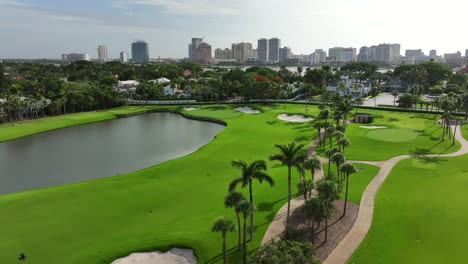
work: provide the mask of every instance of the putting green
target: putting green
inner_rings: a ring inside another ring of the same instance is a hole
[[[377,130],[372,130],[367,133],[367,137],[374,140],[388,142],[405,142],[415,140],[418,135],[418,133],[411,129],[375,129]]]

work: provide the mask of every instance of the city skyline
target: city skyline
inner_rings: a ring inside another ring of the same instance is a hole
[[[150,43],[150,58],[164,57],[187,58],[187,40],[194,36],[206,36],[213,48],[230,47],[232,43],[246,42],[255,43],[261,36],[275,36],[282,39],[282,46],[291,47],[293,54],[311,54],[316,49],[326,49],[337,46],[358,48],[375,43],[402,43],[401,50],[412,49],[422,49],[426,54],[432,49],[436,49],[440,54],[460,51],[464,55],[468,38],[460,25],[464,24],[463,13],[468,7],[468,3],[460,0],[449,0],[436,5],[420,0],[410,2],[398,0],[389,5],[382,1],[373,1],[363,0],[353,3],[335,0],[324,3],[312,3],[311,1],[299,0],[293,5],[279,1],[270,1],[260,0],[253,3],[243,0],[234,2],[228,1],[222,7],[215,0],[205,0],[195,3],[189,1],[149,0],[136,1],[124,0],[83,1],[31,0],[0,0],[0,34],[9,37],[0,44],[0,58],[57,58],[64,53],[89,53],[92,58],[98,58],[96,47],[102,44],[108,48],[109,58],[118,58],[121,51],[130,50],[130,43],[141,38]],[[450,12],[450,19],[436,19],[426,14],[440,14],[444,16]],[[290,12],[291,16],[286,16],[284,12]],[[387,12],[380,12],[384,7]]]

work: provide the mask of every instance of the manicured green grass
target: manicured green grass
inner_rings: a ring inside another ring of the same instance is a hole
[[[462,134],[466,141],[467,139],[468,141],[468,123],[464,124],[462,127],[461,125],[461,130]]]
[[[116,114],[120,114],[136,112],[154,108],[154,106],[127,106],[103,111],[99,111],[87,112],[50,117],[42,118],[34,120],[27,120],[10,124],[11,123],[0,124],[0,142],[1,142],[46,131],[72,126],[106,120],[114,119]]]
[[[434,154],[449,153],[457,151],[460,147],[459,142],[452,146],[452,141],[446,136],[444,141],[441,141],[442,137],[442,127],[435,122],[441,117],[429,114],[398,112],[373,110],[366,109],[366,112],[374,115],[374,122],[371,124],[348,124],[345,136],[351,141],[351,146],[346,149],[347,158],[351,160],[385,160],[399,155],[410,154]],[[389,127],[374,130],[359,127],[368,125],[375,126],[384,126]],[[322,155],[323,149],[319,148],[318,153]]]
[[[466,186],[468,186],[468,172],[466,164],[468,155],[458,157],[448,158],[422,158],[410,159],[399,162],[394,168],[377,194],[373,223],[368,235],[348,263],[467,263],[466,259],[468,230],[466,224],[468,218]]]
[[[418,135],[418,133],[411,129],[403,128],[394,129],[390,128],[383,128],[381,129],[372,129],[367,132],[366,136],[371,139],[378,141],[391,142],[405,142],[414,140]]]
[[[30,263],[74,263],[78,264],[109,263],[116,258],[138,251],[166,250],[174,246],[194,248],[200,263],[221,262],[221,236],[210,231],[211,225],[216,217],[224,215],[234,216],[233,210],[223,208],[223,198],[227,193],[228,184],[239,172],[230,166],[230,161],[236,159],[252,160],[267,159],[270,154],[277,152],[273,144],[284,144],[295,140],[306,145],[318,135],[309,123],[291,123],[281,122],[276,118],[278,114],[285,112],[297,113],[303,111],[303,106],[290,105],[261,108],[263,113],[256,115],[234,113],[230,106],[223,109],[212,110],[212,106],[189,113],[225,119],[229,124],[212,142],[190,155],[126,175],[79,183],[0,196],[0,224],[3,238],[0,242],[0,263],[14,263],[20,252],[25,252]],[[255,215],[255,229],[254,240],[249,243],[249,253],[258,247],[266,230],[278,209],[286,203],[287,192],[286,175],[287,169],[269,162],[269,172],[277,182],[273,189],[265,184],[254,183],[254,199],[258,210]],[[57,127],[113,118],[111,113],[123,109],[100,113],[85,113],[27,122],[19,127],[2,127],[1,132],[4,139],[16,137]],[[234,232],[228,236],[229,259],[230,263],[238,263],[240,255],[235,249],[237,238]],[[139,111],[140,107],[124,109]],[[294,185],[299,177],[295,172]],[[310,113],[318,113],[315,107]]]
[[[349,182],[349,187],[348,200],[353,202],[359,205],[361,200],[362,195],[368,185],[379,171],[381,167],[371,165],[363,164],[353,164],[358,171],[357,173],[350,175]],[[336,176],[336,165],[331,164],[330,171]],[[343,198],[345,197],[345,182],[343,182],[343,189],[340,196]],[[326,173],[328,167],[328,163],[322,165]]]

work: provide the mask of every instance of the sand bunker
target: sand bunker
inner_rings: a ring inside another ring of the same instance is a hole
[[[196,264],[197,260],[193,253],[193,250],[187,249],[174,248],[169,251],[164,253],[159,251],[144,253],[134,253],[126,257],[115,260],[110,264],[152,264],[156,263],[161,264]]]
[[[187,111],[194,111],[199,109],[200,108],[189,107],[185,107],[184,110]]]
[[[261,112],[258,110],[253,109],[250,107],[237,107],[239,108],[235,108],[235,110],[243,113],[252,114],[258,114]]]
[[[304,115],[292,115],[282,114],[277,117],[277,118],[284,121],[291,122],[309,122],[313,120],[313,118],[302,116]]]
[[[388,128],[385,126],[360,126],[360,128],[371,129],[375,129]]]

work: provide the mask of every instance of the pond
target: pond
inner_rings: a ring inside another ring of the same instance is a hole
[[[184,156],[195,151],[212,140],[225,126],[217,124],[187,119],[179,115],[171,113],[150,113],[141,115],[55,130],[9,141],[0,144],[0,194],[10,193],[20,191],[78,182],[133,172],[169,160]]]

